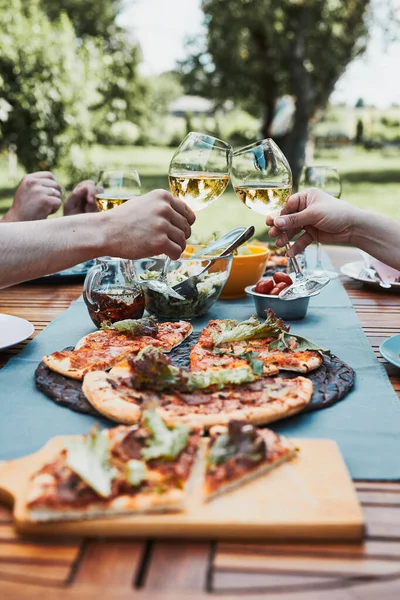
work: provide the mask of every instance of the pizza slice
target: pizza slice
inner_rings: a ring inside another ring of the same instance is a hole
[[[265,474],[296,455],[296,449],[290,441],[268,429],[259,429],[243,421],[232,420],[225,426],[214,427],[209,431],[210,436],[206,453],[206,461],[203,491],[205,501],[209,501],[221,495],[245,484],[253,479]]]
[[[95,427],[86,437],[66,438],[63,448],[54,459],[31,476],[26,501],[26,509],[29,521],[66,520],[116,516],[120,514],[174,511],[184,509],[185,491],[197,453],[201,431],[191,430],[183,425],[168,427],[154,411],[145,411],[141,425],[130,427],[121,426],[101,431]]]
[[[269,376],[277,374],[282,370],[288,370],[303,373],[307,373],[318,368],[323,363],[323,357],[316,345],[307,345],[297,343],[298,336],[288,333],[288,329],[281,319],[277,319],[273,311],[268,311],[266,321],[262,323],[254,317],[240,323],[230,320],[211,320],[200,336],[197,344],[192,347],[190,355],[191,370],[200,371],[210,369],[219,369],[242,366],[255,358],[262,363],[262,376]],[[285,345],[278,343],[281,338],[285,338]]]
[[[157,403],[156,412],[169,424],[182,423],[207,428],[217,424],[226,424],[232,419],[242,419],[249,423],[264,424],[296,414],[307,406],[311,399],[313,391],[313,384],[309,379],[298,377],[290,379],[276,378],[262,378],[254,372],[248,364],[236,368],[195,372],[188,372],[172,365],[167,356],[155,348],[145,348],[135,357],[128,360],[129,374],[125,370],[123,377],[101,371],[88,372],[84,379],[82,389],[87,399],[98,412],[112,420],[126,424],[138,423],[143,407],[150,402]]]
[[[157,323],[152,317],[143,319],[120,321],[105,329],[99,330],[86,336],[79,341],[73,350],[66,350],[54,353],[43,357],[43,361],[51,370],[73,379],[82,380],[86,373],[93,370],[107,370],[120,361],[129,354],[136,354],[143,348],[151,345],[159,348],[164,352],[168,352],[181,343],[192,333],[193,327],[189,322],[181,321],[170,323]]]

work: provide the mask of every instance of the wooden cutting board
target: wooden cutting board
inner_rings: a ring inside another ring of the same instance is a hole
[[[201,465],[197,465],[197,477],[193,483],[186,512],[177,513],[127,516],[107,519],[85,520],[70,522],[33,523],[28,521],[24,507],[24,500],[29,477],[56,454],[62,443],[62,438],[54,438],[47,443],[45,447],[33,455],[0,464],[0,499],[14,506],[15,525],[19,531],[30,534],[129,537],[149,537],[231,539],[304,539],[361,540],[364,528],[361,509],[351,480],[336,443],[329,440],[293,440],[299,449],[298,454],[293,460],[278,467],[269,473],[205,505],[201,499]]]

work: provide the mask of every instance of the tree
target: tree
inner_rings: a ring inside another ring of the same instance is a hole
[[[52,0],[13,0],[12,10],[8,0],[0,0],[0,129],[1,146],[16,145],[18,158],[27,170],[53,168],[61,163],[68,163],[71,150],[75,144],[83,148],[87,143],[95,141],[95,136],[106,138],[114,122],[131,120],[138,124],[147,114],[147,87],[138,74],[138,65],[141,59],[139,48],[129,40],[128,34],[114,23],[120,2],[116,0],[63,0],[62,5],[69,13],[60,12],[59,3]],[[68,15],[78,24],[76,31]],[[41,9],[45,4],[49,15]],[[95,25],[95,17],[99,19]],[[93,35],[100,31],[101,35]]]
[[[28,171],[54,167],[68,151],[74,142],[80,143],[90,135],[88,128],[88,108],[81,90],[90,76],[83,54],[76,44],[75,32],[68,18],[64,14],[52,25],[41,10],[37,0],[31,0],[29,7],[23,6],[20,0],[13,0],[13,8],[0,6],[0,28],[2,32],[0,39],[0,102],[8,106],[1,122],[2,145],[16,144],[18,159]]]
[[[115,22],[116,17],[122,8],[123,0],[41,0],[41,6],[51,21],[57,21],[61,11],[67,14],[74,27],[77,36],[82,37],[87,36],[108,38],[112,37],[119,28],[117,26]],[[29,4],[30,0],[24,0],[24,2]]]
[[[293,126],[281,145],[291,165],[296,186],[304,159],[305,147],[309,131],[309,124],[316,112],[325,106],[336,82],[350,61],[364,50],[367,33],[367,10],[370,0],[201,0],[207,31],[205,40],[197,41],[189,59],[181,64],[182,79],[187,91],[210,96],[221,102],[229,98],[235,101],[254,115],[262,118],[262,136],[268,136],[277,98],[285,94],[293,95],[297,100]]]

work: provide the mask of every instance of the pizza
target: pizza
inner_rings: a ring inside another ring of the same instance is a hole
[[[272,347],[281,333],[289,331],[280,320],[270,313],[265,323],[261,324],[253,317],[247,321],[240,323],[230,320],[213,320],[203,329],[198,341],[190,350],[190,362],[191,370],[196,371],[242,366],[248,363],[247,357],[252,354],[257,354],[257,359],[263,362],[263,376],[277,375],[281,369],[303,373],[307,373],[316,369],[322,365],[323,358],[320,352],[313,350],[300,350],[296,341],[296,336],[289,336],[293,339],[291,346],[282,350]],[[264,334],[256,329],[265,326],[265,337],[254,337]],[[267,324],[269,319],[270,334]]]
[[[238,419],[254,424],[266,424],[296,414],[307,406],[311,399],[314,387],[310,380],[300,376],[288,379],[278,377],[268,378],[257,376],[249,365],[226,369],[195,372],[188,372],[172,365],[167,356],[163,355],[157,348],[150,347],[140,351],[138,355],[127,360],[123,377],[118,376],[118,366],[114,372],[95,371],[85,374],[82,390],[90,403],[101,414],[114,421],[126,424],[138,423],[143,408],[150,404],[156,404],[157,414],[169,424],[184,423],[197,427],[208,428],[217,424],[226,424],[232,419]]]
[[[181,425],[172,428],[167,426],[154,411],[145,411],[142,423],[132,427],[119,426],[108,430],[93,429],[87,436],[65,439],[63,447],[53,459],[30,477],[25,506],[28,519],[34,521],[70,520],[136,513],[175,511],[184,509],[187,486],[197,454],[201,432]]]
[[[290,441],[268,429],[258,429],[244,421],[232,420],[225,426],[218,426],[211,428],[206,453],[205,469],[203,487],[203,495],[206,502],[220,495],[230,491],[270,471],[282,463],[291,459],[296,455],[296,449]]]
[[[88,371],[108,369],[120,361],[129,354],[136,354],[143,348],[150,345],[154,346],[165,352],[169,352],[175,347],[184,341],[193,331],[192,325],[185,321],[158,323],[152,318],[146,319],[120,321],[121,327],[116,323],[112,327],[94,332],[86,336],[79,341],[73,350],[58,351],[43,357],[43,361],[47,367],[56,372],[73,379],[81,380]],[[132,332],[132,323],[134,327]]]

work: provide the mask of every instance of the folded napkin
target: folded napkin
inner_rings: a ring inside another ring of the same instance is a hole
[[[395,282],[400,283],[400,271],[397,270],[391,267],[372,257],[370,257],[370,264],[376,271],[382,279],[384,281],[388,283],[393,283]]]

